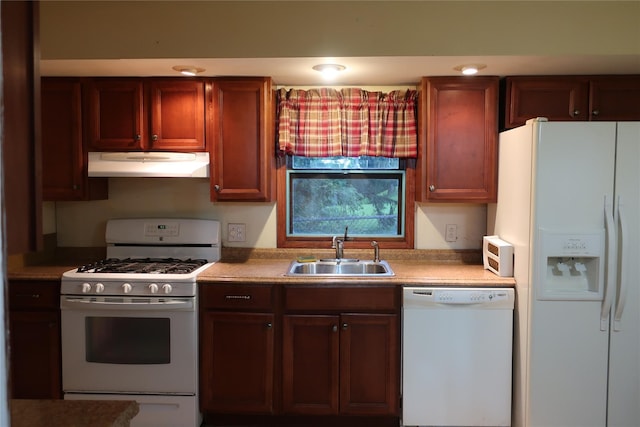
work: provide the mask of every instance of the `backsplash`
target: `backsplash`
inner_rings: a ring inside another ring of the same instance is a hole
[[[221,220],[223,245],[227,247],[277,248],[277,223],[275,203],[211,203],[210,198],[209,179],[188,178],[109,178],[109,199],[99,201],[46,203],[43,212],[43,228],[46,233],[57,233],[58,247],[94,247],[105,246],[104,233],[107,220],[112,218],[135,217],[181,217]],[[486,233],[486,206],[470,204],[418,204],[416,210],[416,249],[481,249],[482,238]],[[246,223],[246,242],[227,242],[227,223]],[[445,229],[447,224],[457,224],[457,241],[445,242]]]

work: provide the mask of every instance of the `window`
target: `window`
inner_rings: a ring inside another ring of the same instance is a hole
[[[325,158],[311,158],[292,156],[291,166],[287,172],[287,196],[289,204],[287,219],[287,236],[330,236],[342,234],[347,226],[351,237],[402,237],[404,233],[403,208],[404,204],[404,171],[398,171],[398,159],[364,157],[360,158],[335,157]]]
[[[386,247],[413,247],[413,196],[407,189],[413,186],[413,170],[405,167],[412,161],[395,158],[373,157],[315,157],[285,156],[281,174],[284,182],[279,203],[279,247],[317,247],[319,242],[328,242],[332,236],[343,234],[348,226],[348,235],[357,242],[359,238],[368,246],[372,238],[386,243]],[[351,242],[351,247],[358,247],[357,243]]]

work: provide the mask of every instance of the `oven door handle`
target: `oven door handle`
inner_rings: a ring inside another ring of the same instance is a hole
[[[195,298],[183,298],[141,299],[114,297],[115,298],[100,298],[65,296],[61,296],[61,309],[70,309],[105,310],[122,311],[126,310],[165,311],[195,311]]]

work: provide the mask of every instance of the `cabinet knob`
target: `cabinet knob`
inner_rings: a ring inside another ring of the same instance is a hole
[[[142,140],[141,139],[141,135],[140,134],[136,134],[135,136],[135,140],[138,141]]]
[[[214,191],[216,192],[220,192],[221,188],[220,186],[216,184],[215,186],[214,184]]]
[[[573,111],[573,115],[574,117],[580,115],[580,110],[577,109]]]
[[[268,322],[266,325],[267,328],[272,328],[272,326],[273,326],[271,322]]]
[[[433,192],[433,190],[434,192],[436,188],[435,185],[433,185],[433,184],[429,186],[429,191]]]
[[[598,116],[600,114],[599,110],[595,109],[597,110],[593,110],[592,113],[593,116]]]
[[[338,326],[337,325],[333,325],[332,327],[332,331],[335,332],[339,331],[338,330]]]
[[[153,134],[151,139],[153,140],[151,141],[156,141],[158,140],[158,136],[157,134]]]
[[[343,330],[347,330],[348,329],[348,325],[346,322],[342,324],[342,328]]]

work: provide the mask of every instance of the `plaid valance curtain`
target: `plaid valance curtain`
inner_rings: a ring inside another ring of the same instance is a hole
[[[329,88],[322,88],[309,90],[283,89],[278,90],[278,149],[285,154],[312,157],[350,156],[365,156],[411,158],[417,157],[417,138],[416,107],[417,92],[415,90],[395,91],[387,93],[367,91],[355,88],[338,90]]]

